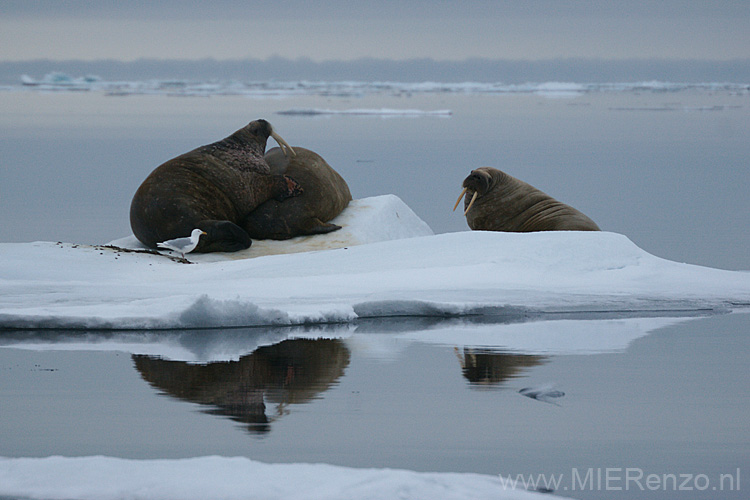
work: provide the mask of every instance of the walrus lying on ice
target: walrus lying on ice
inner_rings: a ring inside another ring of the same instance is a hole
[[[270,198],[247,216],[244,226],[251,238],[282,240],[297,236],[329,233],[342,227],[328,222],[339,215],[352,199],[349,188],[342,176],[332,168],[328,164],[321,156],[310,150],[294,146],[295,156],[287,157],[280,148],[273,148],[264,156],[274,174],[291,176],[304,187],[304,194],[282,202]]]
[[[281,200],[300,195],[303,188],[293,179],[285,175],[273,175],[264,158],[267,139],[272,136],[288,155],[295,153],[266,120],[256,120],[222,140],[196,149],[172,159],[157,167],[144,181],[134,195],[130,210],[131,227],[135,236],[148,247],[155,248],[159,242],[189,235],[196,228],[205,232],[194,252],[231,252],[249,248],[251,239],[243,225],[248,214],[269,199]]]
[[[454,212],[463,197],[467,222],[471,230],[480,230],[514,232],[555,231],[565,230],[582,231],[599,231],[597,224],[584,214],[572,207],[556,200],[538,189],[495,168],[482,167],[471,171],[470,175],[463,181],[463,190],[454,207]]]

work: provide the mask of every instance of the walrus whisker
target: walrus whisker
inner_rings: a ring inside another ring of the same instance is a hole
[[[464,213],[465,216],[472,207],[478,195],[478,192],[475,191],[470,202]]]
[[[456,209],[461,200],[468,189],[468,188],[465,187],[462,191],[457,200],[453,208],[454,213]]]
[[[281,149],[285,156],[289,156],[290,151],[292,156],[296,156],[296,154],[291,146],[278,134],[272,130],[271,132],[271,136],[279,145]]]

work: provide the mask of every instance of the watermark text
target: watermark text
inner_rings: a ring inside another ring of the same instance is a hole
[[[523,489],[541,491],[705,491],[741,491],[741,469],[737,468],[734,472],[709,475],[702,473],[649,473],[638,467],[610,467],[606,468],[572,468],[570,474],[518,474],[514,476],[499,476],[503,489]]]

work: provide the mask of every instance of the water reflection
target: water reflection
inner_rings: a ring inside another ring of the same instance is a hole
[[[309,402],[334,385],[343,374],[350,361],[350,351],[340,339],[291,339],[274,345],[261,347],[236,361],[193,364],[182,361],[174,361],[147,355],[133,355],[134,366],[145,381],[164,393],[179,399],[208,406],[207,413],[222,415],[245,424],[252,433],[265,433],[270,431],[272,421],[290,412],[289,405]],[[265,402],[275,405],[275,409],[269,412]]]
[[[290,338],[321,338],[345,340],[349,345],[365,346],[363,355],[368,356],[385,347],[381,357],[397,358],[406,347],[414,342],[472,349],[475,354],[500,353],[539,355],[564,354],[588,354],[623,350],[634,340],[660,328],[714,314],[714,311],[689,311],[583,312],[532,314],[517,308],[507,308],[499,312],[494,309],[483,315],[460,317],[429,317],[365,318],[349,323],[288,326],[168,330],[64,330],[48,329],[30,330],[0,329],[0,347],[11,347],[43,351],[117,351],[195,363],[237,360],[261,347],[276,344]]]
[[[397,318],[318,328],[119,332],[47,331],[0,331],[0,454],[7,457],[88,456],[102,455],[139,459],[183,458],[209,455],[244,456],[266,463],[324,463],[363,468],[382,467],[428,471],[479,472],[492,475],[568,473],[608,467],[632,467],[659,474],[696,471],[715,479],[747,462],[747,371],[749,314],[716,315],[709,317],[621,317],[570,318],[496,324],[453,318],[440,321]],[[577,491],[579,498],[601,498],[601,491]],[[670,492],[652,492],[655,499],[678,498]],[[724,491],[722,498],[747,498],[740,493]],[[547,402],[539,399],[557,391],[566,393]],[[211,417],[195,410],[221,414]],[[622,498],[638,498],[638,491]]]
[[[542,364],[548,358],[544,356],[501,352],[489,349],[481,349],[464,347],[462,351],[456,347],[455,352],[460,364],[463,375],[473,387],[496,386],[514,378],[521,377],[523,372],[534,366]]]
[[[225,416],[244,424],[250,432],[262,434],[270,431],[272,422],[290,412],[290,405],[307,403],[315,399],[337,383],[350,363],[351,354],[344,339],[323,339],[287,339],[275,344],[260,347],[236,361],[217,361],[199,364],[166,359],[160,356],[133,354],[134,367],[145,381],[165,395],[207,407],[202,410],[209,414]],[[497,387],[514,378],[522,377],[527,370],[546,361],[548,356],[504,352],[499,350],[465,347],[461,349],[455,347],[462,375],[473,388]]]

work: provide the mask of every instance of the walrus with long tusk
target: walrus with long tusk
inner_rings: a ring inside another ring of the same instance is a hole
[[[302,194],[301,186],[290,176],[272,174],[264,158],[264,154],[268,137],[275,138],[286,155],[293,155],[294,151],[273,129],[270,123],[261,119],[252,122],[223,140],[200,147],[170,160],[155,169],[144,181],[134,195],[130,210],[131,227],[135,236],[148,247],[156,248],[158,242],[190,235],[193,229],[198,228],[206,233],[199,241],[194,252],[233,252],[251,247],[251,238],[241,226],[247,215],[268,199],[282,200]]]
[[[491,167],[482,167],[471,171],[470,175],[463,181],[463,190],[454,207],[453,211],[464,197],[465,214],[469,227],[473,230],[515,232],[555,231],[567,230],[576,231],[599,231],[600,229],[594,221],[576,209],[558,201],[534,187],[499,170]]]
[[[291,157],[285,155],[280,148],[273,148],[266,153],[265,158],[273,173],[290,175],[304,187],[305,192],[299,196],[281,202],[271,199],[265,202],[247,216],[242,226],[252,238],[282,240],[303,235],[325,234],[342,228],[328,221],[339,215],[352,199],[348,185],[341,175],[337,172],[319,155],[313,151],[295,146],[295,156]]]

